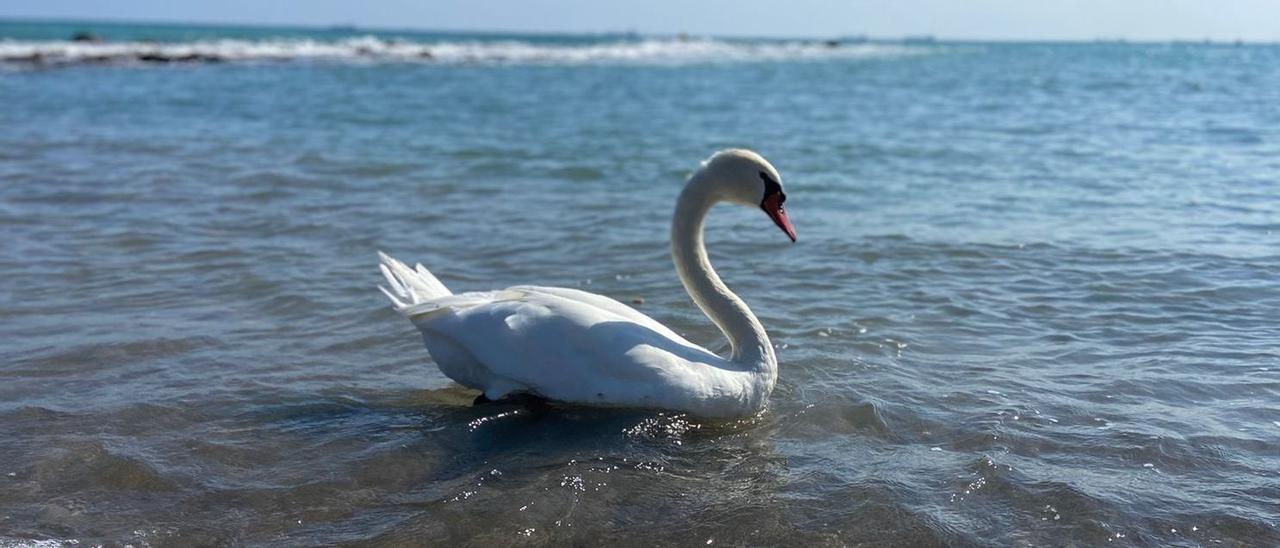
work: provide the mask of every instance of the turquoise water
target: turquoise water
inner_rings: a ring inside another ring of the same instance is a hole
[[[1280,107],[1280,47],[1267,45],[1139,44],[821,43],[634,36],[541,37],[62,24],[2,23],[0,32],[0,218],[0,546],[41,541],[146,545],[247,544],[768,544],[1261,546],[1280,542]],[[778,347],[780,379],[768,412],[753,420],[717,424],[659,412],[476,406],[433,367],[416,333],[377,293],[376,249],[426,264],[457,292],[527,283],[581,287],[623,300],[715,350],[726,346],[681,290],[667,255],[667,224],[683,178],[712,151],[732,145],[757,149],[780,169],[800,241],[792,246],[757,210],[718,208],[708,225],[708,246],[719,271],[761,318]],[[76,30],[92,30],[108,41],[99,45],[65,42]]]

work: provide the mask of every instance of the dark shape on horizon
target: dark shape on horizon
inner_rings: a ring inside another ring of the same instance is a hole
[[[38,66],[43,66],[46,62],[46,56],[42,53],[36,52],[26,56],[11,58],[18,62],[23,62]]]
[[[81,30],[74,33],[71,40],[75,42],[102,43],[106,41],[102,37],[90,31],[85,31]]]
[[[225,60],[222,56],[208,54],[192,53],[181,55],[172,55],[156,52],[139,53],[135,60],[146,63],[166,64],[167,63],[220,63]],[[107,57],[101,57],[102,61],[111,60]]]

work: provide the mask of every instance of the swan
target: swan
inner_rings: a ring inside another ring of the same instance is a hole
[[[715,153],[689,177],[678,199],[671,227],[671,254],[680,280],[695,304],[717,325],[732,346],[727,359],[689,341],[657,321],[614,299],[576,289],[522,285],[500,290],[453,294],[420,263],[414,268],[379,251],[380,266],[390,288],[379,286],[398,312],[409,319],[422,334],[426,348],[444,375],[464,386],[482,391],[477,402],[522,394],[579,405],[665,409],[714,419],[754,415],[764,408],[777,380],[777,358],[764,328],[745,303],[725,285],[710,264],[703,240],[704,219],[714,204],[725,202],[761,208],[793,243],[797,237],[783,206],[786,199],[778,172],[761,156],[749,150],[731,149]]]

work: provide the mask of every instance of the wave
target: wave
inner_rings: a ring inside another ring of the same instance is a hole
[[[157,63],[199,63],[312,60],[327,61],[515,64],[667,63],[743,62],[812,59],[891,57],[926,53],[935,48],[924,46],[875,42],[840,43],[835,41],[731,41],[711,39],[646,39],[578,44],[537,43],[525,41],[454,41],[418,42],[366,36],[334,41],[303,39],[240,40],[228,39],[185,42],[151,42],[139,41],[103,43],[68,41],[0,41],[0,64],[61,65],[97,63],[130,64]]]

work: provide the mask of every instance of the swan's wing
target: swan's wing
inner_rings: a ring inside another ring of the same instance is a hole
[[[572,297],[561,295],[557,288],[519,287],[497,292],[456,295],[463,298],[414,317],[414,323],[430,337],[447,337],[450,343],[465,349],[487,372],[484,390],[491,398],[515,391],[530,391],[558,400],[634,404],[658,403],[683,391],[698,390],[709,382],[697,377],[716,367],[695,367],[699,364],[723,366],[723,359],[690,343],[639,312],[617,313],[615,307],[599,307],[572,289]]]
[[[399,307],[397,310],[416,324],[437,314],[448,311],[459,312],[475,307],[498,302],[518,300],[525,296],[524,292],[511,289],[498,291],[472,292],[444,296],[416,304]]]
[[[687,342],[684,338],[656,320],[614,299],[605,296],[576,289],[554,287],[532,286],[515,286],[508,290],[542,293],[581,303],[645,326],[672,339]]]

